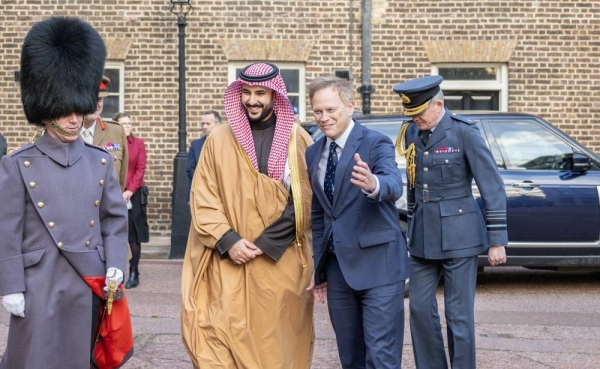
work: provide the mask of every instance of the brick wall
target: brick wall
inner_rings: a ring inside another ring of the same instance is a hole
[[[507,1],[413,1],[373,0],[372,83],[377,89],[372,96],[372,114],[395,113],[399,109],[398,98],[390,91],[393,85],[407,79],[431,73],[431,61],[425,47],[426,42],[451,43],[468,41],[477,46],[479,41],[517,42],[508,62],[509,80],[509,111],[533,113],[542,116],[599,153],[600,143],[595,138],[600,132],[600,2],[571,0]],[[33,129],[25,122],[13,73],[19,69],[20,47],[27,30],[35,22],[53,15],[76,15],[93,24],[107,41],[112,56],[125,59],[125,109],[132,114],[137,135],[145,139],[149,158],[146,181],[150,189],[149,219],[153,234],[168,233],[170,228],[170,195],[172,183],[173,160],[178,150],[178,34],[175,16],[169,12],[169,1],[165,0],[59,0],[3,0],[0,5],[0,131],[6,136],[10,146],[17,146],[33,135]],[[238,62],[257,55],[250,45],[294,41],[306,47],[295,54],[293,48],[276,53],[277,60],[305,62],[307,81],[342,68],[351,70],[357,88],[361,83],[361,44],[360,1],[215,0],[194,2],[196,8],[188,17],[186,33],[188,142],[199,135],[199,119],[202,111],[215,108],[222,113],[222,94],[227,85],[227,44],[249,45],[246,55],[235,54]],[[125,52],[113,49],[123,43],[128,44]],[[486,52],[482,52],[480,61],[485,61]],[[357,93],[358,109],[361,103]]]

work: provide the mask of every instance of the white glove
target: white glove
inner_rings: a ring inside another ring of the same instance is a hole
[[[4,308],[10,313],[16,316],[24,317],[24,312],[25,306],[24,295],[21,291],[17,293],[11,294],[4,296],[2,300]]]
[[[115,284],[117,288],[122,282],[123,280],[123,272],[116,268],[112,267],[107,270],[107,272],[105,282],[105,290],[109,289],[108,288],[109,283],[112,279],[113,280],[117,282]]]

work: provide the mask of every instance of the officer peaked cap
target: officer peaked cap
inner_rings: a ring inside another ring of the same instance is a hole
[[[428,76],[413,79],[397,85],[393,89],[394,92],[399,94],[402,100],[403,106],[403,112],[405,116],[415,116],[423,112],[428,107],[431,100],[440,90],[439,86],[444,79],[438,75]]]

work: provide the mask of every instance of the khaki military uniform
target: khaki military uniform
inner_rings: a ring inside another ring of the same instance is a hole
[[[121,125],[114,121],[107,119],[103,120],[98,118],[93,137],[93,144],[103,148],[113,156],[114,160],[114,166],[120,183],[121,191],[124,191],[124,189],[127,177],[128,159],[128,149],[126,133]]]

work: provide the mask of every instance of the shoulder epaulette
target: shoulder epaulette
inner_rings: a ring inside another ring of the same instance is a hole
[[[28,142],[18,147],[13,149],[10,149],[7,151],[7,155],[11,156],[20,153],[33,147],[34,145],[34,143],[32,142]]]
[[[109,118],[102,118],[102,122],[107,123],[115,124],[120,125],[119,123]]]
[[[474,124],[475,122],[463,116],[453,113],[451,115],[452,119],[454,119],[467,124]]]

